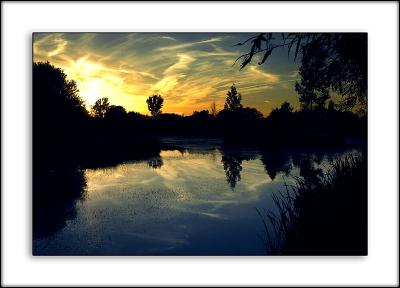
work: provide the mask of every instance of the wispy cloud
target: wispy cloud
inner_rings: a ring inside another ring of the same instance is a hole
[[[188,68],[189,64],[196,60],[196,59],[187,54],[178,54],[178,62],[167,68],[164,72],[165,75],[169,75],[184,70]]]
[[[162,39],[173,40],[171,41],[176,41],[176,39],[172,37],[168,36],[163,36],[159,37]]]
[[[280,78],[278,75],[266,72],[260,70],[260,66],[256,66],[252,65],[254,66],[249,66],[249,68],[248,69],[254,74],[262,77],[266,79],[265,80],[273,83],[277,82],[281,79]]]
[[[218,38],[213,38],[205,40],[195,42],[187,43],[180,44],[176,45],[161,47],[155,50],[161,51],[176,50],[178,50],[183,48],[187,48],[195,46],[204,44],[208,44],[218,42],[220,42],[224,39],[221,37],[216,37]]]
[[[55,42],[57,46],[53,51],[48,52],[48,56],[51,57],[55,55],[60,54],[64,49],[68,43],[68,42],[62,39],[58,38],[59,39],[55,39]]]
[[[267,103],[264,96],[274,94],[268,100],[270,105],[279,105],[279,102],[288,101],[288,95],[293,95],[293,83],[298,77],[297,70],[292,66],[276,72],[276,65],[261,66],[251,65],[241,70],[232,66],[234,60],[244,51],[232,45],[251,34],[182,34],[130,33],[42,33],[34,35],[34,61],[49,61],[66,72],[69,78],[77,81],[81,96],[85,99],[88,106],[92,105],[99,97],[108,97],[112,104],[124,106],[128,110],[147,113],[146,98],[155,93],[160,93],[165,99],[163,111],[189,115],[195,110],[209,109],[211,103],[215,101],[218,107],[222,108],[230,86],[235,83],[243,97],[244,104],[261,110],[265,114],[267,108],[261,103]]]

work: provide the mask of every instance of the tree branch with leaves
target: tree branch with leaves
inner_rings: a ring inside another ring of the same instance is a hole
[[[261,33],[257,35],[249,38],[243,42],[236,44],[237,46],[250,45],[250,51],[238,57],[234,64],[240,61],[240,69],[244,68],[251,63],[255,55],[261,54],[263,58],[258,62],[258,66],[264,64],[272,54],[275,49],[280,48],[287,49],[288,58],[296,59],[301,58],[300,72],[301,80],[296,83],[296,89],[299,93],[302,100],[316,98],[318,105],[324,104],[329,97],[329,91],[334,91],[342,96],[342,100],[339,104],[339,108],[343,110],[349,110],[356,107],[361,112],[365,113],[367,108],[367,33]],[[317,67],[313,65],[317,62]]]

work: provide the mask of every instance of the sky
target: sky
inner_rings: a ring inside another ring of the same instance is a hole
[[[122,105],[126,110],[148,114],[146,99],[155,94],[160,94],[164,99],[163,112],[190,115],[196,110],[210,109],[211,104],[215,101],[218,110],[222,110],[230,85],[235,84],[242,97],[242,106],[255,108],[267,116],[273,108],[279,107],[284,101],[288,101],[295,107],[299,107],[298,96],[294,89],[294,82],[299,79],[298,71],[299,63],[288,57],[286,50],[275,49],[267,62],[262,65],[257,64],[261,55],[255,57],[251,64],[240,70],[240,63],[233,64],[238,56],[249,51],[250,46],[237,46],[237,44],[259,33],[253,33],[33,33],[33,61],[48,61],[55,66],[63,69],[68,78],[76,81],[81,95],[88,109],[98,98],[107,97],[112,105]]]

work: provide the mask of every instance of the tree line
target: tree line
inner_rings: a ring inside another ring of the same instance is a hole
[[[241,61],[240,70],[251,63],[255,55],[262,55],[258,65],[264,64],[277,49],[286,49],[288,57],[295,61],[300,58],[299,74],[301,78],[295,84],[295,89],[298,93],[302,108],[309,109],[323,105],[326,100],[330,99],[330,92],[336,92],[343,97],[338,105],[344,110],[356,108],[362,114],[367,114],[367,105],[368,37],[368,33],[260,33],[235,45],[240,46],[250,44],[249,52],[238,57],[235,62]]]
[[[366,138],[366,117],[360,117],[349,111],[342,111],[332,102],[321,101],[317,108],[304,105],[297,111],[287,102],[276,108],[266,117],[257,109],[243,106],[241,94],[233,83],[227,94],[224,108],[218,111],[214,102],[208,110],[194,111],[192,115],[186,116],[170,113],[163,113],[162,109],[165,101],[161,95],[152,95],[146,100],[151,117],[135,112],[127,112],[124,107],[111,104],[107,98],[98,99],[88,112],[83,101],[80,97],[76,82],[69,79],[62,69],[55,67],[48,62],[33,63],[33,106],[34,146],[50,160],[59,158],[60,152],[64,155],[72,154],[65,159],[79,158],[84,155],[91,155],[93,159],[104,157],[110,154],[109,159],[124,158],[124,152],[134,150],[145,156],[147,151],[160,148],[156,137],[165,136],[223,137],[226,143],[232,145],[286,145],[290,146],[303,145],[324,145],[343,144],[348,137]]]

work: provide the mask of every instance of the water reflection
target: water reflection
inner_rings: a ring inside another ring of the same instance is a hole
[[[236,150],[222,149],[221,154],[222,152],[222,157],[221,162],[223,163],[223,167],[226,175],[226,180],[232,190],[236,187],[237,182],[241,180],[242,162],[245,161],[253,160],[257,158],[257,152],[250,150]]]
[[[272,208],[271,193],[282,188],[287,177],[294,175],[309,177],[317,177],[319,172],[331,160],[357,151],[316,152],[292,151],[261,151],[249,149],[228,149],[218,145],[193,145],[162,150],[159,155],[143,161],[127,162],[111,167],[93,169],[53,172],[37,178],[34,199],[34,237],[33,248],[35,255],[259,255],[265,253],[265,249],[257,234],[263,231],[254,207]]]
[[[292,166],[290,161],[291,159],[291,153],[287,151],[276,150],[274,151],[267,151],[269,152],[263,151],[261,154],[261,161],[264,165],[265,171],[269,177],[273,180],[276,178],[277,174],[282,172],[286,175],[288,175],[293,167]]]
[[[161,168],[163,164],[163,161],[161,157],[159,155],[158,157],[154,157],[149,159],[147,162],[149,167],[154,168],[154,169]]]
[[[227,181],[232,189],[235,188],[237,182],[241,180],[241,176],[240,173],[242,169],[242,160],[236,158],[232,156],[222,156],[222,160],[224,168],[226,175]]]
[[[33,238],[43,238],[51,236],[59,230],[65,227],[67,221],[75,218],[77,214],[75,207],[76,202],[85,198],[86,186],[86,180],[83,171],[79,169],[69,170],[49,171],[46,173],[37,173],[34,178],[33,201]]]

